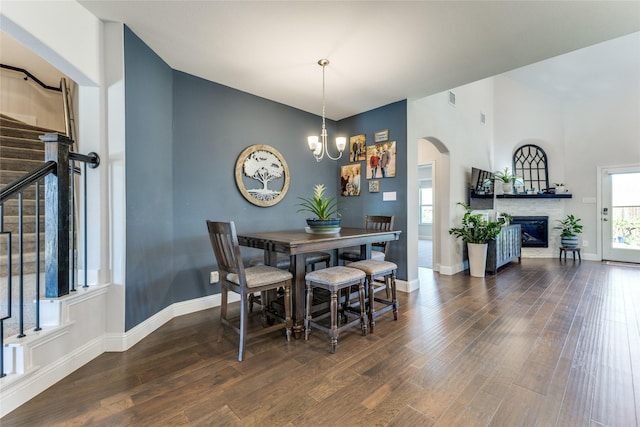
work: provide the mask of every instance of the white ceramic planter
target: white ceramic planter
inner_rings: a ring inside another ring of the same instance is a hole
[[[469,259],[470,275],[474,277],[485,277],[487,250],[488,244],[484,243],[484,244],[467,243],[468,253]]]

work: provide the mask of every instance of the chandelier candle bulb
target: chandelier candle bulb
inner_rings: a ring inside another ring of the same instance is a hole
[[[318,162],[321,161],[325,154],[332,160],[337,160],[341,158],[346,145],[346,137],[336,137],[336,147],[339,152],[338,157],[333,157],[328,153],[327,141],[328,137],[325,122],[325,110],[326,106],[325,97],[325,67],[329,64],[329,60],[325,59],[321,59],[317,62],[322,68],[323,72],[322,89],[322,120],[321,137],[315,136],[308,136],[308,142],[309,148]]]

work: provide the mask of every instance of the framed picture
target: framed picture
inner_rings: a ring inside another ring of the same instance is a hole
[[[368,180],[369,192],[379,192],[380,190],[380,181],[378,180],[370,180],[369,182]]]
[[[367,146],[366,179],[372,179],[394,177],[396,176],[396,142],[394,141]]]
[[[374,143],[378,143],[388,141],[389,139],[389,129],[383,129],[385,130],[381,130],[374,132]]]
[[[341,188],[340,192],[342,196],[360,196],[361,180],[360,172],[361,170],[361,164],[357,164],[352,164],[341,166],[340,188]]]
[[[351,136],[349,142],[350,140],[350,161],[354,162],[366,160],[366,135],[362,134],[359,135]]]

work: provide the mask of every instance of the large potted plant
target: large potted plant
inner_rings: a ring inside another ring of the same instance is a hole
[[[510,171],[509,167],[505,167],[503,170],[494,172],[494,178],[502,183],[503,194],[512,194],[513,192],[514,184],[522,182],[519,178]]]
[[[556,220],[559,225],[553,228],[561,230],[560,237],[561,235],[561,246],[568,248],[578,248],[578,234],[582,233],[582,229],[583,227],[580,223],[581,219],[569,213],[564,219],[560,220]]]
[[[462,239],[467,244],[469,259],[470,275],[476,277],[485,277],[485,272],[488,242],[495,239],[500,232],[502,224],[498,222],[486,220],[482,214],[474,214],[471,208],[467,205],[463,203],[457,203],[465,208],[465,212],[462,219],[461,227],[449,228],[449,234]]]
[[[297,197],[302,201],[296,205],[300,207],[297,212],[311,212],[316,218],[308,218],[306,221],[311,231],[317,233],[326,233],[339,231],[340,227],[340,213],[337,204],[337,197],[328,197],[324,195],[326,189],[323,184],[318,184],[314,186],[314,193],[313,197]]]

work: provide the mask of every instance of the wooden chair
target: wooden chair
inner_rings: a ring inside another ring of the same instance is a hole
[[[292,323],[291,316],[292,299],[291,294],[292,274],[287,271],[268,266],[257,266],[244,268],[234,222],[220,222],[206,221],[210,239],[220,273],[221,292],[220,325],[218,332],[217,341],[221,342],[225,326],[231,327],[239,336],[239,347],[238,362],[244,359],[245,343],[248,338],[265,334],[278,329],[286,329],[286,340],[290,341]],[[249,294],[256,292],[264,293],[270,290],[276,290],[282,286],[284,290],[284,301],[285,315],[284,319],[269,311],[264,306],[262,312],[263,320],[261,329],[248,331],[249,313]],[[240,316],[232,318],[227,318],[228,290],[240,294]],[[283,321],[267,327],[267,316]]]
[[[366,335],[367,326],[365,308],[364,281],[365,275],[362,271],[342,266],[336,266],[312,272],[306,274],[306,316],[304,321],[305,329],[305,340],[308,340],[312,326],[329,334],[330,339],[331,353],[335,353],[339,334],[345,329],[360,324],[362,335]],[[313,292],[314,288],[324,289],[330,293],[330,308],[328,313],[320,314],[314,317],[313,310]],[[359,289],[359,304],[356,311],[349,306],[349,298],[346,296],[341,310],[338,309],[340,294],[343,289],[348,289],[356,284]],[[319,320],[330,317],[329,327],[323,324]],[[339,327],[339,318],[340,310],[345,321]],[[348,316],[355,313],[355,319],[348,321]]]
[[[369,230],[388,231],[393,229],[394,216],[375,216],[365,215],[365,229]],[[378,260],[385,260],[390,243],[389,242],[372,243],[371,259]],[[360,261],[360,248],[350,248],[344,250],[340,255],[340,260],[348,262]]]

